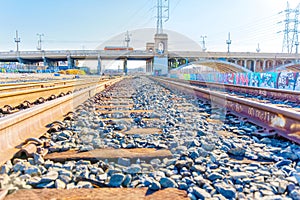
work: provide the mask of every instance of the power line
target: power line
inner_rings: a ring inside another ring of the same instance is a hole
[[[136,21],[136,19],[141,19],[145,18],[145,16],[149,14],[150,11],[154,11],[152,10],[156,7],[154,6],[146,11],[145,13],[144,9],[147,8],[148,8],[149,5],[148,4],[152,2],[149,0],[148,0],[143,4],[129,17],[129,21],[128,19],[127,22],[121,30],[127,27],[129,27],[133,24],[135,24],[135,27],[137,23],[135,23]],[[144,14],[141,16],[138,15],[142,12]]]

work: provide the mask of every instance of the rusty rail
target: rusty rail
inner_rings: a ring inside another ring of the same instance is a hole
[[[207,89],[199,88],[195,86],[191,86],[183,83],[179,83],[174,81],[167,80],[160,78],[152,78],[153,79],[160,82],[169,88],[173,88],[178,89],[187,93],[193,94],[198,97],[203,98],[209,100],[213,103],[217,104],[226,108],[238,116],[247,117],[250,121],[263,127],[270,128],[275,131],[281,136],[300,144],[300,113],[292,110],[287,110],[273,105],[260,103],[243,98],[241,98],[218,92],[212,91]]]
[[[8,160],[12,158],[14,154],[20,150],[19,146],[28,138],[39,138],[47,130],[46,125],[50,122],[63,119],[63,115],[67,113],[72,110],[83,102],[97,93],[105,89],[106,86],[113,84],[121,80],[123,78],[119,78],[110,80],[104,82],[87,88],[73,93],[73,94],[65,96],[61,98],[41,104],[36,106],[13,114],[5,117],[1,119],[0,124],[0,166],[4,164]]]
[[[81,80],[63,80],[59,81],[55,80],[56,81],[50,81],[32,82],[24,82],[8,84],[0,84],[0,92],[9,92],[21,90],[31,89],[38,88],[42,88],[53,87],[57,86],[70,84],[76,82],[83,81]]]
[[[56,97],[61,94],[65,94],[69,92],[73,92],[77,90],[101,83],[101,81],[97,81],[93,80],[92,81],[82,80],[78,81],[77,79],[77,81],[67,82],[56,82],[54,83],[58,85],[54,87],[37,88],[20,90],[16,91],[6,92],[0,93],[0,108],[4,107],[4,106],[8,105],[11,107],[15,107],[26,101],[32,103],[36,101],[37,99],[41,98],[46,99],[53,95]],[[2,91],[1,88],[0,91]]]
[[[176,82],[179,82],[192,84],[210,88],[212,89],[217,88],[215,89],[220,89],[244,93],[250,94],[255,96],[259,96],[272,98],[280,100],[288,100],[292,102],[300,103],[300,91],[294,91],[281,89],[271,88],[260,88],[252,86],[235,85],[231,84],[226,84],[210,82],[200,81],[195,81],[189,80],[191,81],[176,79]],[[167,80],[175,81],[175,80],[171,78],[167,78]]]

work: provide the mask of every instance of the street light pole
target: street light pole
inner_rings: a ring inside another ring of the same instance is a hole
[[[259,44],[258,42],[258,45],[256,49],[257,53],[259,53],[261,49],[260,50]]]
[[[38,39],[37,50],[42,50],[42,36],[44,36],[44,34],[41,34],[37,33]]]
[[[16,29],[16,38],[15,36],[14,40],[16,43],[17,49],[17,53],[19,53],[19,44],[21,41],[18,35],[18,31]]]
[[[199,37],[202,38],[202,49],[204,53],[206,51],[205,42],[205,38],[207,38],[207,37],[205,34],[204,36],[202,35]]]
[[[228,45],[227,51],[229,54],[230,50],[230,46],[231,42],[230,35],[230,31],[228,34],[228,39],[226,41],[227,46]]]

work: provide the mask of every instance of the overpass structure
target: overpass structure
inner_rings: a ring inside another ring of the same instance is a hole
[[[299,54],[283,53],[265,53],[243,52],[213,52],[191,51],[167,51],[162,55],[157,53],[151,49],[145,50],[80,50],[36,51],[1,52],[0,53],[0,62],[17,62],[27,64],[32,64],[43,61],[45,66],[53,66],[59,61],[68,61],[68,65],[71,69],[74,66],[75,60],[98,60],[98,73],[101,73],[101,64],[102,60],[124,60],[124,64],[123,68],[124,72],[127,72],[127,60],[146,60],[146,72],[154,72],[155,64],[153,61],[155,57],[165,57],[168,61],[168,70],[178,67],[180,65],[186,65],[191,62],[200,62],[207,66],[222,64],[219,68],[233,70],[238,69],[238,71],[247,71],[259,72],[268,71],[277,67],[282,69],[285,65],[290,66],[298,64],[299,58]]]

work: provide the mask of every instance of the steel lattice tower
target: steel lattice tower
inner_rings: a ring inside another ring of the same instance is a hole
[[[299,7],[300,3],[295,9],[291,9],[288,2],[287,3],[287,8],[283,11],[278,14],[285,12],[285,20],[280,22],[284,22],[285,27],[283,31],[279,31],[284,33],[284,37],[282,47],[282,52],[292,53],[294,50],[294,48],[296,53],[297,52],[298,44],[298,29],[299,19],[298,21],[299,15]],[[296,50],[295,47],[296,45]]]
[[[157,32],[155,33],[160,34],[164,33],[163,32],[163,19],[165,19],[165,22],[168,21],[169,17],[169,0],[157,0]]]

